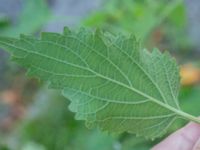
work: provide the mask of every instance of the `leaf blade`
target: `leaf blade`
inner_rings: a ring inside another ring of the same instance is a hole
[[[196,118],[190,116],[180,110],[177,98],[179,89],[179,79],[178,68],[174,60],[167,54],[162,54],[156,49],[151,53],[146,50],[141,50],[138,41],[132,36],[127,38],[122,36],[109,38],[99,31],[94,34],[92,32],[81,29],[78,33],[72,32],[68,29],[65,29],[64,34],[50,33],[43,33],[40,39],[22,35],[19,40],[15,39],[11,40],[6,38],[0,38],[0,44],[2,48],[9,49],[13,55],[14,61],[28,68],[29,68],[28,75],[37,77],[50,82],[50,87],[62,89],[65,97],[69,98],[71,102],[70,109],[76,113],[76,119],[85,120],[88,126],[98,126],[103,130],[120,133],[125,131],[145,136],[149,138],[154,138],[162,135],[176,118],[181,116],[187,119],[196,120]]]

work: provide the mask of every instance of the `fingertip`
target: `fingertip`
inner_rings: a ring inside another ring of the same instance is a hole
[[[191,122],[191,123],[188,124],[184,127],[180,129],[181,135],[182,136],[187,139],[191,141],[192,141],[196,142],[200,136],[200,125],[196,123]]]
[[[200,136],[200,125],[196,123],[189,123],[184,127],[180,129],[174,133],[169,136],[164,140],[160,143],[155,146],[152,150],[167,150],[171,149],[176,150],[191,150],[194,146]]]

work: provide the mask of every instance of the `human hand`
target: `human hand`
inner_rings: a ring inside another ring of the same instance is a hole
[[[153,147],[152,150],[200,150],[200,125],[195,123],[189,123],[189,124],[182,128],[177,131],[169,136],[161,142]]]

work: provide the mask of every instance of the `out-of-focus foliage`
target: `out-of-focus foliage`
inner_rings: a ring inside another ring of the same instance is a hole
[[[182,85],[191,85],[199,83],[200,79],[200,69],[196,67],[192,64],[187,64],[183,66],[182,66],[180,70],[181,80]]]
[[[2,28],[8,25],[9,24],[9,20],[8,19],[5,15],[1,14],[0,15],[0,28]]]
[[[18,17],[16,23],[11,23],[11,21],[5,16],[0,17],[0,34],[3,35],[16,36],[16,37],[20,35],[18,34],[25,33],[27,34],[34,33],[40,29],[51,17],[51,14],[47,4],[46,0],[23,0],[23,4],[22,8],[23,8]]]
[[[18,37],[21,33],[29,34],[33,34],[40,30],[42,26],[46,24],[51,18],[51,13],[46,0],[21,0],[22,5],[21,9],[22,8],[17,16],[18,17],[13,20],[11,20],[10,16],[7,16],[7,14],[0,13],[0,35],[14,36]],[[17,87],[18,92],[22,86],[26,85],[25,80],[21,80],[22,77],[19,77],[21,70],[13,64],[5,62],[6,59],[7,61],[7,55],[1,51],[0,52],[0,86],[1,90],[5,89],[9,87]],[[20,102],[7,102],[2,99],[2,97],[0,97],[0,146],[0,150],[6,149],[6,137],[11,135],[7,134],[7,131],[3,128],[10,128],[10,126],[11,122],[15,122],[14,120],[17,118],[18,112],[15,112],[16,110],[18,111],[18,106],[13,106]],[[15,79],[11,80],[11,76],[15,77]],[[33,93],[34,89],[35,88],[31,87]],[[3,92],[3,91],[0,91],[0,96]],[[12,4],[10,10],[11,12],[12,10]],[[26,90],[26,93],[24,92],[25,95],[28,94]],[[1,3],[1,5],[7,5],[2,3]],[[10,117],[9,115],[14,115]],[[4,7],[8,7],[10,6],[6,6]],[[14,84],[18,84],[17,86]],[[29,97],[31,96],[29,93]],[[6,69],[9,68],[10,70]]]
[[[182,105],[181,106],[184,111],[188,112],[193,115],[198,116],[200,116],[200,112],[198,107],[195,108],[194,106],[199,106],[200,104],[200,99],[199,101],[200,93],[200,87],[199,85],[197,86],[193,86],[182,88],[182,92],[181,93],[180,98],[182,102]]]
[[[13,135],[11,139],[9,139],[10,143],[17,143],[17,145],[8,144],[11,148],[11,149],[15,150],[16,146],[20,149],[25,149],[26,147],[37,146],[45,150],[79,150],[80,148],[83,150],[110,150],[115,148],[118,144],[113,137],[106,134],[96,130],[90,130],[86,129],[82,123],[74,120],[72,113],[70,113],[67,107],[68,105],[68,101],[54,92],[48,92],[43,89],[39,92],[35,98],[35,102],[31,107],[23,122],[19,124],[19,128],[17,130]],[[47,92],[44,96],[44,92]]]
[[[134,149],[141,150],[147,150],[151,148],[154,144],[161,140],[155,141],[149,141],[145,139],[132,136],[125,136],[125,138],[121,137],[122,140],[118,139],[95,130],[89,130],[84,128],[83,124],[74,120],[72,114],[67,110],[68,103],[65,98],[59,96],[54,92],[52,93],[42,89],[36,96],[34,105],[30,109],[23,122],[19,124],[18,128],[8,141],[7,145],[9,145],[11,150],[15,150],[16,146],[11,143],[17,143],[18,149],[28,150],[37,148],[43,150],[58,150],[62,149],[67,150],[80,150],[80,146],[82,150],[121,150],[130,150]],[[199,86],[195,87],[187,87],[182,89],[180,98],[182,102],[181,108],[185,111],[194,115],[199,115],[200,113],[198,109],[194,109],[193,105],[199,105],[198,97],[200,96],[200,90]],[[172,131],[182,126],[186,123],[181,121],[177,123]],[[49,93],[44,95],[43,93]]]
[[[139,137],[128,137],[130,138],[125,138],[123,142],[122,143],[122,149],[120,150],[135,150],[133,149],[142,150],[148,150],[157,142],[155,141],[149,141],[143,138]]]
[[[20,11],[16,18],[12,20],[10,17],[5,14],[0,13],[0,35],[4,35],[18,37],[21,33],[28,34],[34,34],[40,30],[43,26],[44,25],[48,23],[48,22],[52,17],[52,15],[49,8],[46,0],[21,0],[22,6]],[[8,80],[11,75],[15,76],[18,71],[19,73],[19,68],[17,67],[13,64],[5,62],[6,58],[7,60],[7,56],[4,52],[0,52],[0,57],[1,55],[0,62],[0,72],[1,70],[0,79],[1,83],[0,88],[4,85],[4,86],[10,83]],[[7,72],[6,67],[10,67],[10,74],[8,73],[7,75]],[[7,7],[9,6],[4,6]]]
[[[188,40],[185,33],[186,25],[186,21],[185,8],[183,0],[168,0],[170,1],[165,0],[161,1],[153,0],[128,0],[124,1],[118,0],[110,0],[105,2],[105,7],[96,12],[95,12],[83,21],[83,25],[84,25],[96,28],[97,27],[103,28],[112,32],[134,33],[139,37],[152,45],[156,46],[155,45],[152,40],[153,37],[154,42],[162,42],[163,39],[166,42],[170,42],[171,45],[177,47],[177,45],[183,47],[188,43]]]

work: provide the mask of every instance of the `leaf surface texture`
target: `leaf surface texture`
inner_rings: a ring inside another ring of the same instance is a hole
[[[141,48],[139,42],[132,35],[128,37],[124,36],[115,36],[103,33],[100,31],[93,32],[82,29],[77,32],[72,32],[66,27],[63,34],[53,33],[42,33],[40,39],[29,36],[21,35],[19,39],[0,37],[0,46],[13,54],[12,59],[16,62],[28,68],[28,75],[40,78],[42,80],[48,81],[51,88],[63,90],[63,95],[71,101],[70,110],[76,113],[76,119],[81,120],[85,120],[88,127],[97,126],[105,131],[117,133],[127,132],[152,138],[158,137],[164,134],[176,118],[180,116],[181,112],[177,99],[179,90],[179,69],[174,59],[170,57],[168,53],[162,53],[156,49],[151,52]]]

